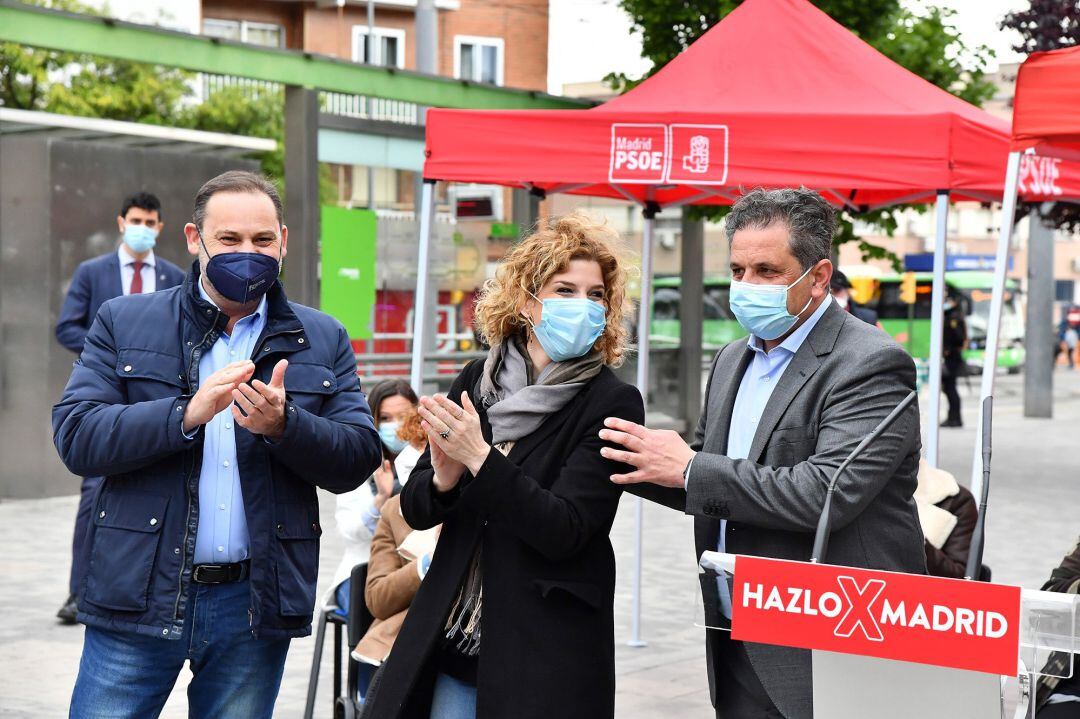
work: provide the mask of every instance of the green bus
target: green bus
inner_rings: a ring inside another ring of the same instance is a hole
[[[925,360],[929,356],[932,273],[916,273],[916,303],[910,307],[899,299],[901,274],[889,274],[872,277],[849,274],[857,302],[877,312],[881,326],[909,350],[913,357]],[[992,272],[958,271],[946,273],[947,293],[961,305],[967,319],[969,344],[964,357],[973,369],[981,368],[989,315],[992,281]],[[730,278],[706,275],[703,300],[704,321],[703,342],[706,349],[714,350],[747,334],[731,314],[728,301]],[[677,346],[680,336],[679,313],[681,277],[662,277],[654,280],[654,301],[650,338],[654,346]],[[1012,372],[1019,371],[1024,361],[1024,324],[1018,282],[1008,279],[1003,310],[998,365]]]

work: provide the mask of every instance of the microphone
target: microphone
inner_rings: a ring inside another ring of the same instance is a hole
[[[977,580],[981,574],[985,529],[985,519],[989,488],[991,449],[992,396],[988,396],[983,400],[982,415],[982,457],[983,479],[977,522],[972,535],[968,559],[965,571],[965,580]]]
[[[851,462],[859,456],[865,449],[869,445],[894,422],[897,418],[917,397],[917,391],[911,391],[855,448],[840,465],[830,480],[823,508],[819,518],[810,563],[821,563],[827,549],[831,523],[831,506],[833,496],[838,479]]]

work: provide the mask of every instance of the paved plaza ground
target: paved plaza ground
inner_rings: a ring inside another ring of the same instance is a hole
[[[993,473],[985,557],[996,581],[1037,588],[1080,534],[1080,482],[1077,471],[1080,443],[1080,374],[1059,369],[1055,377],[1058,398],[1053,421],[1022,418],[1022,377],[1004,377],[999,380],[994,442]],[[617,716],[621,719],[666,719],[711,716],[706,683],[702,631],[693,625],[696,589],[690,518],[650,505],[645,505],[643,631],[648,647],[627,647],[630,636],[634,535],[634,498],[625,497],[612,533],[619,570],[616,600]],[[75,495],[56,499],[0,501],[0,717],[65,717],[81,648],[82,628],[60,626],[53,616],[66,592],[70,540],[77,499]],[[966,428],[942,431],[942,465],[966,484],[969,478],[978,382],[976,377],[964,391]],[[290,719],[302,715],[314,640],[307,638],[293,642],[275,715]],[[341,556],[342,547],[333,523],[333,497],[324,494],[322,508],[324,523],[320,595]],[[187,676],[182,676],[162,716],[185,717]],[[316,716],[330,717],[329,658],[328,653]]]

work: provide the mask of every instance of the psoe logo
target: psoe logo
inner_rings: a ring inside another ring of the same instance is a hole
[[[727,125],[672,124],[669,129],[670,141],[670,152],[666,177],[666,181],[674,183],[685,183],[691,185],[723,185],[727,183],[729,133]]]
[[[1021,156],[1019,171],[1018,191],[1022,194],[1030,193],[1045,196],[1059,196],[1063,194],[1063,190],[1058,186],[1057,181],[1060,176],[1060,159],[1025,154]]]
[[[703,135],[694,135],[690,141],[690,152],[682,157],[683,169],[696,174],[702,174],[707,172],[709,168],[710,150],[710,141],[708,137]]]
[[[761,611],[824,617],[837,620],[832,632],[835,637],[848,638],[858,635],[872,642],[885,641],[885,630],[891,627],[998,639],[1008,634],[1008,619],[999,612],[919,602],[897,601],[886,595],[887,583],[880,579],[868,579],[861,585],[852,576],[837,576],[837,590],[818,593],[803,587],[766,586],[762,583],[746,584],[742,596],[742,607]]]
[[[609,175],[609,180],[614,183],[645,184],[663,182],[667,161],[669,140],[667,126],[663,124],[648,124],[614,123],[611,127],[611,141]]]

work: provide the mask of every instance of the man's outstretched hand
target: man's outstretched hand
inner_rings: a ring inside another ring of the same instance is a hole
[[[637,469],[627,474],[617,474],[610,477],[611,481],[617,484],[630,484],[648,482],[662,486],[682,489],[684,485],[683,473],[696,452],[689,447],[678,433],[668,430],[651,430],[641,425],[617,418],[612,417],[605,420],[605,428],[599,432],[600,438],[623,447],[624,449],[603,447],[600,452],[605,458],[631,465]]]

